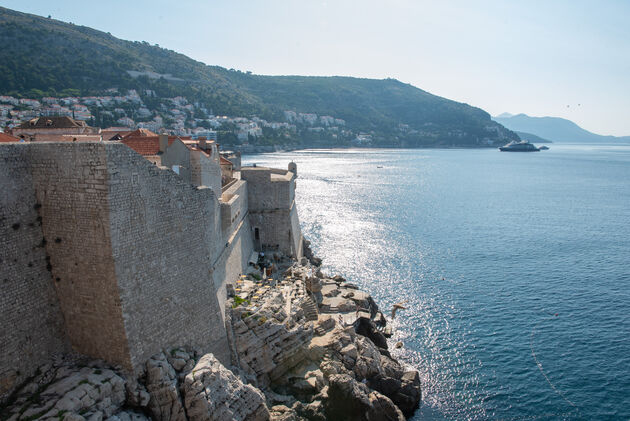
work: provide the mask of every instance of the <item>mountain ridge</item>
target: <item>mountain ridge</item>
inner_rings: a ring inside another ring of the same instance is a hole
[[[522,113],[514,115],[510,117],[504,116],[507,112],[491,118],[509,129],[516,132],[526,132],[554,142],[566,142],[570,143],[575,142],[630,141],[630,136],[625,136],[619,137],[595,134],[582,128],[578,125],[570,120],[558,117],[534,117]]]
[[[342,76],[273,76],[257,75],[205,64],[179,53],[143,42],[122,40],[102,31],[8,9],[0,8],[0,40],[5,47],[0,50],[0,93],[34,97],[95,94],[113,86],[123,89],[152,90],[160,97],[182,96],[201,103],[218,115],[251,116],[279,120],[283,119],[285,110],[331,116],[345,120],[348,128],[357,133],[370,133],[377,144],[406,147],[425,146],[492,146],[517,139],[517,135],[492,120],[487,112],[475,107],[443,98],[394,79],[371,79]],[[183,81],[148,77],[146,72],[170,76]],[[132,76],[128,71],[145,73]]]

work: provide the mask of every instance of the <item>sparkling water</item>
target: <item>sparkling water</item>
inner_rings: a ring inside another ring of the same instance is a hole
[[[550,150],[537,153],[502,153],[495,150],[316,150],[246,156],[243,162],[285,168],[292,159],[298,166],[297,199],[302,228],[317,255],[324,259],[324,271],[341,274],[371,293],[388,317],[393,304],[404,300],[407,310],[399,310],[393,322],[395,330],[393,341],[403,341],[404,347],[393,352],[397,358],[420,371],[423,384],[423,404],[415,420],[630,419],[630,146],[550,145]]]

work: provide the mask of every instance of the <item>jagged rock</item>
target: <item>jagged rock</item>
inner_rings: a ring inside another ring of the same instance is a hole
[[[136,380],[137,379],[132,379],[132,381],[128,381],[125,386],[127,399],[127,405],[134,407],[139,407],[139,408],[147,406],[150,400],[150,396],[145,387]]]
[[[327,419],[336,420],[358,421],[362,420],[375,421],[402,421],[405,419],[402,413],[390,399],[376,391],[371,391],[365,384],[358,382],[349,375],[341,374],[330,375],[329,382],[331,383],[327,392],[328,398],[325,404],[325,411]]]
[[[345,278],[339,275],[334,275],[336,276],[333,276],[332,280],[336,282],[336,283],[340,283],[345,282]]]
[[[406,416],[410,417],[418,407],[421,401],[421,384],[418,371],[407,371],[402,377],[402,384],[400,389],[392,399]]]
[[[170,364],[164,353],[160,353],[150,358],[146,364],[146,388],[150,396],[148,407],[152,419],[160,421],[184,421],[186,418],[178,386],[178,379],[176,371]]]
[[[227,369],[211,354],[206,354],[200,359],[191,372],[186,375],[183,389],[185,398],[186,412],[190,421],[221,421],[225,420],[244,421],[258,421],[267,420],[271,417],[265,402],[265,397],[259,390],[250,385],[243,384],[240,378]]]
[[[398,408],[402,411],[405,416],[410,417],[418,407],[421,399],[421,391],[419,375],[417,371],[410,371],[403,374],[401,378],[388,377],[384,375],[380,374],[370,379],[368,383],[369,387],[377,391],[390,398]]]
[[[308,291],[312,293],[316,293],[321,292],[322,288],[322,284],[319,277],[308,277],[305,282],[305,286]]]
[[[298,416],[295,410],[284,405],[276,405],[271,408],[270,413],[270,417],[271,421],[300,421],[303,419]]]
[[[150,421],[150,418],[143,414],[143,413],[130,410],[124,410],[126,411],[121,411],[113,415],[104,421]],[[70,421],[67,417],[62,421]]]
[[[47,371],[39,375],[21,389],[13,402],[3,410],[3,419],[12,420],[58,418],[62,416],[66,419],[80,421],[87,419],[93,419],[97,421],[109,417],[120,410],[125,401],[125,380],[120,376],[100,362],[94,362],[90,367],[80,367],[65,365],[54,367],[47,367]]]
[[[377,330],[375,325],[371,320],[364,317],[359,317],[354,324],[356,333],[360,335],[364,336],[371,340],[377,347],[387,350],[388,346],[387,341],[384,335]]]

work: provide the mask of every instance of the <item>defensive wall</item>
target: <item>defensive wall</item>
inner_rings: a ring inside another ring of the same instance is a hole
[[[241,172],[241,179],[248,182],[248,202],[250,221],[254,234],[254,243],[255,247],[264,251],[279,251],[289,256],[300,258],[303,253],[302,249],[303,241],[297,211],[295,204],[296,172],[295,164],[290,164],[291,171],[259,167],[242,167]]]
[[[64,143],[37,142],[0,145],[0,219],[0,279],[3,291],[0,301],[0,398],[57,354],[71,350],[121,366],[130,371],[137,371],[152,354],[171,347],[185,346],[213,353],[225,364],[230,360],[224,320],[225,284],[245,272],[252,253],[256,249],[254,224],[264,238],[286,254],[301,257],[302,239],[294,200],[295,172],[268,169],[244,170],[245,176],[224,187],[220,200],[211,188],[192,184],[168,168],[155,165],[123,144],[98,142]]]
[[[47,362],[54,353],[68,351],[62,314],[56,295],[47,255],[40,213],[41,206],[37,197],[30,168],[28,148],[12,147],[0,147],[0,178],[2,185],[0,192],[0,277],[2,291],[0,300],[0,397],[13,387],[28,378],[36,367]]]

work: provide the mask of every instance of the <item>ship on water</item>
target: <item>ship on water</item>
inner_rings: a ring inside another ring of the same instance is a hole
[[[500,151],[513,152],[535,152],[540,151],[540,149],[526,140],[520,141],[513,141],[499,148]]]

